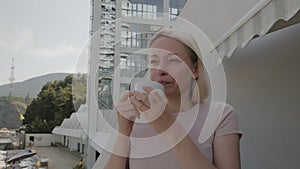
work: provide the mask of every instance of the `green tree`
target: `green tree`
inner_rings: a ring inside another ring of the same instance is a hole
[[[26,97],[25,95],[24,102],[28,105],[29,105],[33,99],[31,98],[30,97],[29,92],[27,92]]]
[[[27,109],[25,116],[24,124],[26,124],[27,128],[27,132],[36,133],[51,133],[54,127],[60,125],[65,118],[69,118],[71,114],[75,111],[73,100],[73,78],[71,74],[63,80],[51,82],[46,83],[42,88],[41,92],[39,93],[37,98],[33,100]],[[83,94],[78,98],[76,98],[76,102],[85,103],[85,94],[80,93]],[[76,82],[81,86],[86,86],[86,81],[84,80],[77,82],[78,80],[76,78]],[[85,91],[84,89],[81,90]]]
[[[77,76],[73,76],[73,86],[72,90],[73,96],[74,107],[76,111],[79,109],[80,105],[86,103],[86,99],[87,81],[87,76],[84,74],[77,74]]]

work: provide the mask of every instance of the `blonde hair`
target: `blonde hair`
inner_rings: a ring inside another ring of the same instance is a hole
[[[198,64],[198,76],[195,80],[197,83],[192,90],[192,96],[191,100],[194,102],[199,101],[201,102],[205,100],[208,96],[208,87],[207,80],[202,60],[201,53],[199,47],[197,43],[191,35],[183,31],[181,31],[173,29],[163,29],[155,34],[150,41],[149,46],[150,48],[153,43],[153,42],[162,37],[166,37],[174,39],[182,43],[188,49],[190,56],[190,57],[192,64]],[[198,91],[200,93],[195,93]],[[198,97],[199,95],[199,98],[195,98]]]

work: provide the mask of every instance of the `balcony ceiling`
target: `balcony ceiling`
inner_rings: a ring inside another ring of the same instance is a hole
[[[257,36],[262,36],[266,34],[300,22],[300,16],[299,12],[300,6],[300,0],[242,0],[244,1],[230,0],[223,1],[217,0],[188,0],[180,16],[181,17],[186,19],[198,27],[208,37],[219,54],[222,58],[227,55],[229,58],[237,47],[244,47],[248,44],[250,40]]]

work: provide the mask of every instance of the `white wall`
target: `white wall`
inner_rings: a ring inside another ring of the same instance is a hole
[[[54,138],[54,142],[52,143],[56,143],[57,142],[62,144],[63,146],[63,139],[64,137],[62,135],[52,134]]]
[[[300,146],[300,137],[299,133],[300,129],[300,73],[300,24],[266,35],[264,38],[256,38],[244,49],[237,50],[231,58],[225,58],[224,65],[227,77],[228,93],[228,97],[227,101],[234,106],[239,114],[240,124],[244,134],[241,140],[242,169],[286,169],[299,168]]]
[[[61,137],[57,136],[58,135],[48,134],[26,134],[26,146],[29,146],[29,140],[30,136],[33,136],[34,138],[34,146],[51,146],[51,143],[60,142],[62,141]]]
[[[69,147],[67,148],[71,151],[78,151],[78,143],[80,144],[79,151],[81,153],[85,152],[83,151],[85,150],[81,148],[83,148],[82,145],[86,143],[85,142],[83,139],[79,138],[72,137],[68,136],[67,135],[65,141],[63,145],[67,147]]]

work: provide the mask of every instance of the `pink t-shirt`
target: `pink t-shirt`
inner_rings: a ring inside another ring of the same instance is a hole
[[[224,135],[236,133],[241,135],[241,133],[238,126],[237,117],[232,107],[224,103],[202,103],[185,112],[175,114],[179,123],[185,131],[188,131],[189,136],[198,148],[207,158],[213,165],[213,151],[212,147],[214,139]],[[175,155],[172,150],[172,148],[165,138],[159,134],[146,123],[142,120],[135,123],[132,134],[130,157],[129,161],[130,165],[130,169],[181,169]]]

